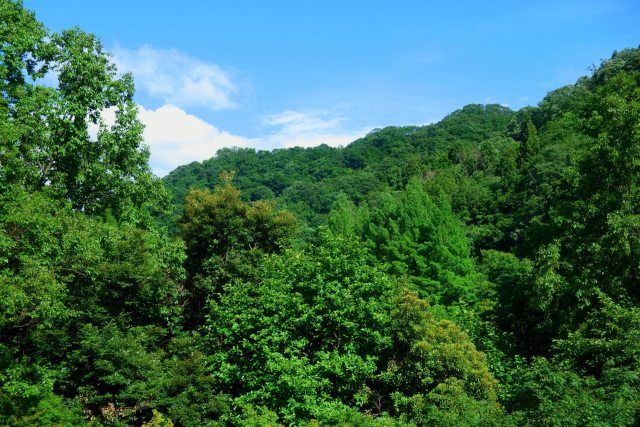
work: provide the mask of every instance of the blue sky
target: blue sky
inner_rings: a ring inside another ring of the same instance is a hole
[[[500,103],[515,109],[538,103],[549,90],[571,83],[616,50],[640,45],[640,4],[637,0],[567,1],[522,2],[518,1],[330,1],[149,1],[23,0],[52,31],[77,25],[99,36],[121,70],[134,72],[141,120],[146,124],[145,141],[152,149],[151,165],[162,176],[178,165],[211,157],[222,146],[245,146],[265,149],[321,144],[344,145],[372,129],[389,125],[424,124],[439,120],[447,114],[469,103]]]

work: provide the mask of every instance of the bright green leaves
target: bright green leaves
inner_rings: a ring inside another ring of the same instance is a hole
[[[101,110],[132,100],[134,91],[133,82],[130,75],[122,79],[115,79],[116,73],[116,67],[110,60],[109,56],[104,50],[101,42],[95,35],[83,32],[78,28],[73,28],[52,36],[52,43],[54,47],[53,68],[58,74],[58,88],[72,117],[80,122],[87,118],[94,123],[99,119]]]
[[[79,405],[75,405],[53,392],[54,383],[59,375],[59,369],[48,368],[32,361],[27,357],[15,356],[12,350],[0,343],[0,424],[5,425],[30,427],[35,426],[74,426],[83,425],[85,420]]]
[[[35,53],[40,47],[47,33],[42,24],[36,20],[32,13],[22,8],[21,4],[7,0],[1,0],[0,5],[0,44],[1,48],[0,53],[0,93],[4,93],[0,101],[0,108],[5,108],[21,96],[25,89],[26,71],[30,77],[36,77],[39,73],[42,64],[38,64]]]
[[[214,370],[231,389],[255,396],[255,403],[267,404],[272,409],[287,405],[286,413],[297,413],[297,405],[304,403],[304,399],[313,399],[318,406],[323,400],[331,398],[349,402],[376,369],[376,356],[390,346],[388,312],[393,286],[385,276],[367,267],[361,255],[348,241],[332,241],[308,254],[287,253],[282,256],[269,258],[251,281],[230,283],[227,287],[219,303],[213,304],[207,327],[213,342],[220,346],[220,350],[212,355]]]
[[[342,233],[360,239],[370,251],[371,264],[382,263],[386,271],[394,275],[407,278],[410,284],[432,302],[450,304],[465,296],[472,294],[479,279],[474,271],[473,261],[470,257],[470,247],[461,225],[445,202],[435,199],[428,195],[419,181],[413,179],[403,192],[384,192],[356,209],[343,200],[335,208],[328,219],[335,232]]]
[[[4,15],[0,29],[1,52],[0,79],[0,190],[11,184],[17,184],[30,191],[45,191],[57,199],[71,201],[74,209],[104,217],[108,213],[125,222],[149,223],[148,209],[166,210],[167,196],[157,179],[153,177],[148,165],[149,152],[142,144],[142,125],[137,118],[137,108],[133,100],[133,81],[131,75],[117,76],[116,69],[96,36],[74,29],[57,34],[48,32],[18,3],[2,0],[0,12]],[[38,86],[38,81],[48,71],[58,79],[55,87]],[[100,116],[108,109],[115,110],[116,120],[114,126],[107,126]],[[96,137],[91,134],[89,125],[100,127]]]
[[[326,235],[320,245],[301,253],[289,251],[268,258],[252,277],[227,284],[219,302],[212,302],[206,328],[211,344],[210,365],[223,390],[237,396],[237,401],[254,406],[265,406],[276,411],[284,422],[313,418],[327,421],[326,414],[336,411],[346,413],[348,406],[355,406],[366,412],[377,415],[405,410],[405,398],[426,395],[440,383],[458,378],[463,384],[465,399],[495,402],[495,381],[489,372],[483,355],[477,351],[465,333],[451,322],[434,320],[426,303],[409,291],[401,291],[389,277],[368,265],[365,252],[354,242]]]

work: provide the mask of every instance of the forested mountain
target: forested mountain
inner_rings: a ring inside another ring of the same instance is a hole
[[[152,176],[133,97],[133,76],[119,75],[97,37],[75,29],[53,34],[17,1],[0,0],[0,425],[30,426],[381,425],[495,426],[510,425],[640,425],[640,49],[621,50],[577,82],[549,93],[537,106],[514,111],[495,105],[470,105],[431,125],[379,129],[343,148],[320,147],[265,151],[226,148],[209,160],[180,167],[162,181]],[[101,116],[106,108],[116,109],[116,123],[108,126]],[[59,78],[56,87],[40,83],[50,70]]]
[[[514,113],[507,108],[496,105],[469,105],[447,117],[435,125],[423,126],[391,127],[376,130],[343,148],[334,148],[323,145],[318,147],[281,149],[270,151],[236,148],[219,150],[215,158],[179,167],[163,180],[174,196],[174,203],[179,210],[189,188],[211,188],[220,183],[219,173],[232,170],[236,172],[234,183],[247,200],[276,199],[280,205],[296,213],[301,220],[315,226],[323,222],[321,216],[328,213],[338,194],[343,193],[356,202],[362,201],[368,193],[386,186],[400,190],[411,177],[454,162],[461,162],[464,174],[468,175],[485,166],[481,158],[494,154],[486,151],[499,149],[504,142],[500,139],[509,124]]]

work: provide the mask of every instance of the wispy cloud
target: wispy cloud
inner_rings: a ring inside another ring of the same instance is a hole
[[[298,147],[310,147],[325,144],[332,146],[344,146],[368,133],[369,128],[350,130],[343,127],[347,119],[342,116],[332,116],[330,111],[314,111],[310,112],[288,111],[268,116],[262,121],[265,128],[264,136],[253,138],[234,134],[220,129],[216,126],[174,105],[166,104],[154,110],[138,105],[138,117],[145,126],[143,137],[151,152],[150,164],[155,174],[163,177],[178,166],[197,161],[202,161],[213,157],[219,149],[227,147],[251,147],[259,149],[266,149]],[[102,111],[102,119],[106,126],[112,126],[115,122],[115,110],[112,108]],[[89,125],[90,137],[95,140],[98,130],[98,125]]]
[[[117,45],[113,50],[114,60],[120,71],[127,72],[132,72],[136,80],[136,85],[149,95],[159,99],[166,103],[182,107],[197,106],[217,110],[226,109],[235,107],[233,97],[238,91],[229,72],[215,64],[207,63],[174,49],[159,49],[146,45],[136,50],[131,50]]]
[[[348,118],[341,116],[335,116],[333,112],[328,110],[294,111],[290,110],[267,116],[262,123],[269,128],[265,137],[260,139],[261,145],[273,148],[285,148],[297,146],[302,147],[310,147],[325,144],[332,146],[344,146],[366,134],[371,128],[355,129],[349,129],[345,127]]]

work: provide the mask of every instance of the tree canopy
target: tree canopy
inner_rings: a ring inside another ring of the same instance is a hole
[[[144,208],[163,209],[164,191],[159,181],[152,174],[148,165],[149,151],[142,143],[143,126],[137,118],[137,106],[133,100],[134,89],[132,76],[128,73],[120,76],[98,38],[75,28],[52,34],[19,3],[5,0],[0,3],[0,44],[2,48],[0,70],[0,188],[5,189],[10,185],[18,185],[30,191],[45,191],[54,198],[70,201],[75,209],[91,214],[104,215],[108,212],[117,218],[128,221],[139,220]],[[107,110],[115,111],[115,124],[105,123],[104,115]]]
[[[152,175],[134,100],[133,76],[119,73],[97,37],[75,28],[54,34],[18,1],[0,0],[0,426],[89,426],[354,425],[361,426],[632,425],[640,424],[640,245],[640,49],[621,50],[575,83],[550,92],[538,105],[514,111],[497,105],[469,105],[430,125],[380,128],[344,148],[319,147],[276,150],[223,149],[213,159],[180,167],[162,181]],[[112,111],[116,118],[113,124],[104,119]]]

